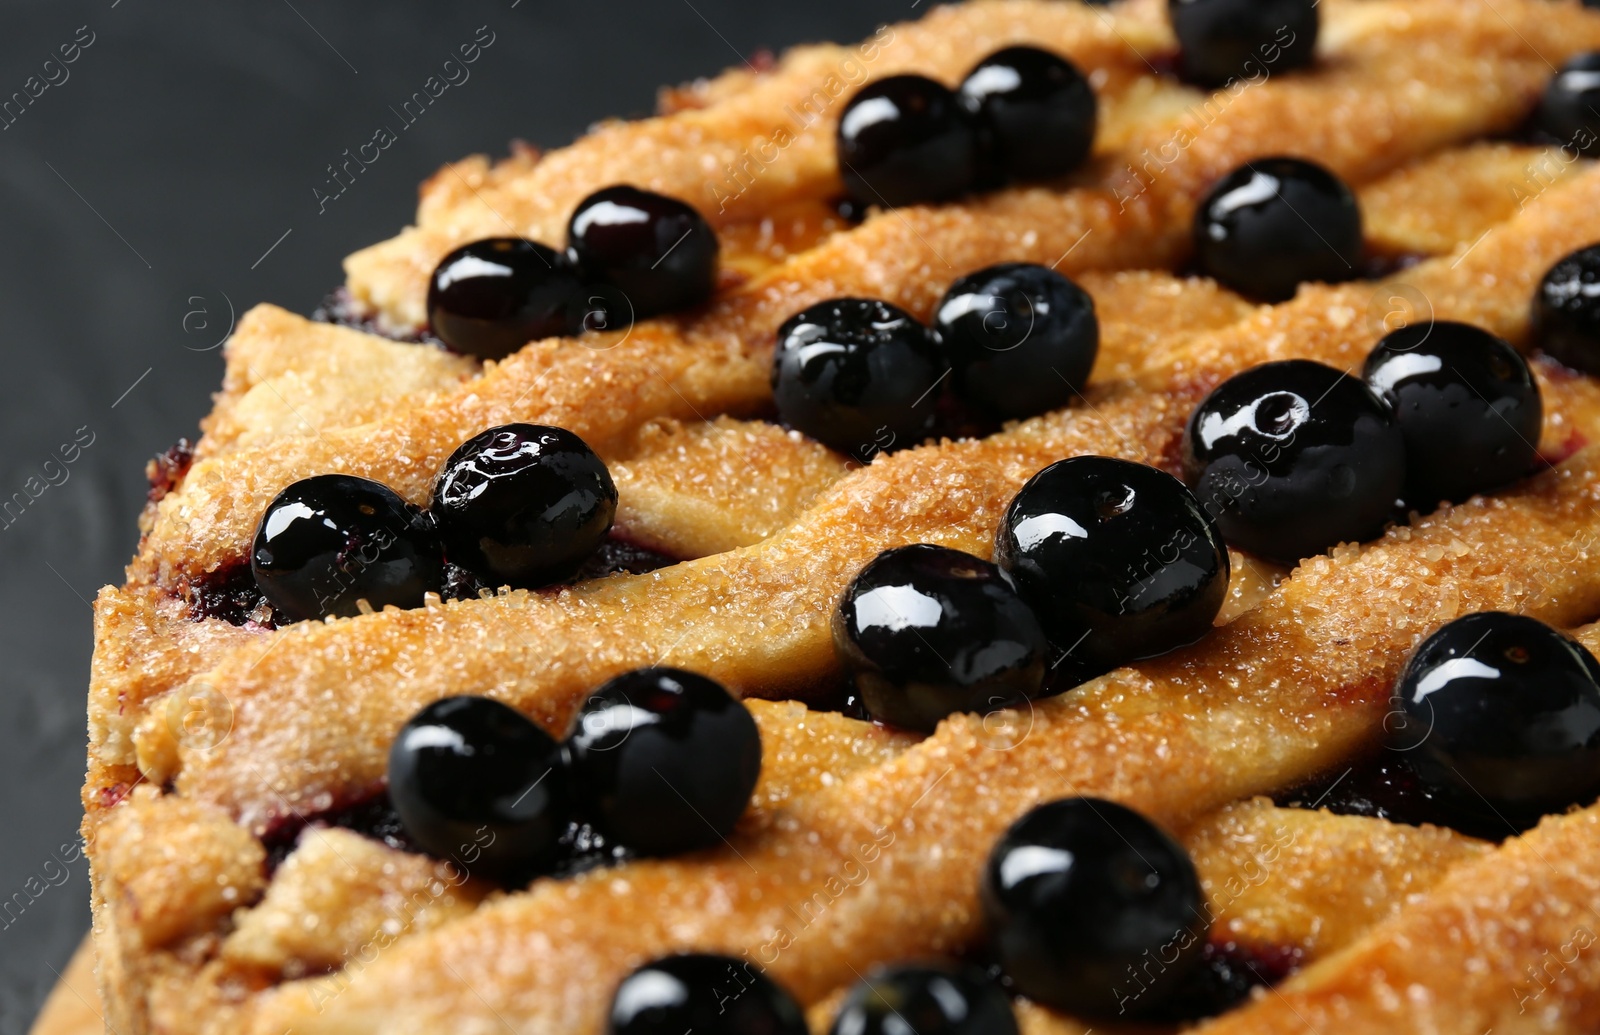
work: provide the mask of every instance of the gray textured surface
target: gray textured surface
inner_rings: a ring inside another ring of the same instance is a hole
[[[194,430],[219,379],[227,313],[266,300],[306,313],[341,279],[338,262],[349,251],[393,233],[410,220],[418,182],[445,160],[475,151],[503,152],[510,137],[559,146],[599,117],[648,112],[657,86],[721,69],[760,48],[819,38],[853,38],[912,13],[910,3],[812,1],[805,4],[753,4],[730,0],[608,0],[442,4],[265,0],[253,3],[10,0],[0,11],[0,98],[53,81],[0,135],[0,288],[5,364],[0,383],[0,502],[20,491],[38,496],[0,523],[0,570],[5,580],[0,640],[0,1035],[23,1032],[88,923],[86,862],[74,860],[83,746],[83,701],[91,643],[89,602],[100,585],[117,580],[135,541],[145,459]],[[485,24],[495,42],[398,142],[320,214],[314,189],[327,190],[325,165],[370,138],[380,123]],[[63,67],[57,50],[77,37],[93,40]],[[76,434],[93,443],[64,455]]]

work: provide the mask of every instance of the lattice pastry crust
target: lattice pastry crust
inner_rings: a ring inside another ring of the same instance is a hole
[[[836,679],[828,616],[846,581],[884,547],[933,541],[988,556],[1000,513],[1027,477],[1056,458],[1094,452],[1171,467],[1192,405],[1226,376],[1266,360],[1301,357],[1354,369],[1394,314],[1472,321],[1523,345],[1533,284],[1558,257],[1600,238],[1600,173],[1534,148],[1482,139],[1515,128],[1558,63],[1600,43],[1600,13],[1540,0],[1325,0],[1318,67],[1208,97],[1155,72],[1175,46],[1156,0],[1124,0],[1107,8],[1042,0],[978,0],[882,31],[861,47],[801,47],[764,72],[741,71],[667,95],[663,117],[606,126],[561,152],[455,163],[426,184],[416,228],[350,257],[345,301],[373,325],[401,337],[419,329],[427,272],[456,244],[509,231],[556,242],[577,199],[623,179],[691,201],[716,225],[725,252],[718,294],[702,312],[640,323],[627,332],[535,343],[490,364],[258,307],[229,341],[226,378],[193,456],[148,507],[127,581],[97,601],[85,825],[94,869],[96,940],[109,1019],[120,1032],[597,1031],[614,983],[632,965],[675,948],[748,953],[798,996],[824,1031],[839,990],[874,962],[965,950],[977,936],[976,875],[996,835],[1034,803],[1085,792],[1126,802],[1180,835],[1198,863],[1218,933],[1293,951],[1304,968],[1204,1031],[1591,1031],[1600,1021],[1600,954],[1579,952],[1528,1001],[1529,975],[1600,919],[1600,810],[1549,818],[1526,837],[1491,846],[1448,831],[1271,805],[1268,796],[1357,757],[1380,740],[1391,684],[1409,648],[1444,621],[1475,610],[1520,610],[1600,646],[1600,508],[1600,384],[1539,360],[1547,473],[1285,570],[1236,555],[1229,603],[1202,644],[1109,675],[1019,713],[953,717],[921,739],[804,706]],[[619,671],[662,661],[708,673],[747,698],[766,745],[761,785],[729,850],[627,864],[504,892],[346,829],[313,827],[285,847],[284,827],[360,801],[380,786],[393,733],[422,704],[453,693],[489,693],[559,731],[587,691]],[[238,565],[264,504],[294,479],[334,471],[376,478],[421,503],[443,458],[469,434],[514,419],[571,427],[607,459],[620,490],[619,531],[681,561],[651,573],[272,629],[196,617],[203,586]],[[1083,403],[976,439],[928,444],[861,465],[764,421],[774,328],[808,303],[849,293],[884,298],[924,317],[953,278],[999,260],[1055,263],[1093,294],[1103,321],[1102,354]],[[999,45],[1027,41],[1062,52],[1091,72],[1103,113],[1094,161],[1071,181],[874,214],[856,227],[836,216],[829,77],[914,70],[950,80]],[[1371,248],[1407,266],[1381,279],[1305,286],[1290,303],[1257,307],[1207,281],[1154,271],[1183,261],[1192,209],[1212,181],[1247,157],[1311,155],[1358,189]],[[1020,1002],[1025,1032],[1080,1032],[1078,1021]],[[810,102],[819,116],[802,131],[788,112]],[[783,129],[778,160],[750,162]]]

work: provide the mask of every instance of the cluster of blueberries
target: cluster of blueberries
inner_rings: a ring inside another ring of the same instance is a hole
[[[359,614],[363,603],[372,608],[421,606],[427,593],[443,591],[449,569],[464,571],[481,585],[537,588],[572,577],[600,546],[613,524],[618,495],[606,466],[579,436],[555,426],[511,424],[491,428],[466,441],[449,457],[437,478],[429,507],[415,507],[379,481],[341,474],[320,475],[297,481],[278,494],[265,509],[254,536],[250,559],[255,582],[278,619],[292,621]]]
[[[1031,477],[1010,504],[997,531],[994,563],[949,547],[918,543],[885,551],[866,566],[848,586],[833,619],[835,649],[869,715],[882,722],[915,730],[930,730],[952,712],[984,712],[1015,706],[1042,694],[1045,687],[1065,688],[1116,666],[1194,642],[1209,629],[1226,596],[1230,558],[1215,523],[1178,479],[1153,467],[1109,457],[1083,455],[1056,462]]]
[[[710,297],[715,281],[719,243],[713,228],[697,210],[677,199],[622,184],[597,190],[578,205],[568,223],[568,246],[562,253],[538,242],[512,236],[473,241],[449,253],[433,271],[426,304],[432,333],[457,353],[498,360],[534,340],[625,328],[635,320],[697,306]]]
[[[586,699],[568,736],[560,743],[524,715],[499,701],[484,696],[457,696],[430,703],[409,720],[391,744],[387,794],[411,841],[438,858],[469,859],[473,872],[515,886],[551,869],[570,825],[583,822],[615,851],[639,855],[669,855],[719,845],[746,810],[761,770],[762,750],[759,730],[749,711],[723,687],[707,677],[673,668],[653,667],[625,673],[606,682]]]
[[[877,299],[841,298],[814,304],[788,319],[779,329],[770,380],[782,422],[865,463],[880,451],[918,444],[940,429],[950,413],[940,394],[948,376],[955,399],[981,420],[1022,418],[1062,407],[1077,399],[1099,352],[1099,326],[1091,297],[1073,282],[1045,266],[1008,262],[974,272],[954,282],[937,307],[931,328],[895,305]]]
[[[838,164],[847,193],[856,205],[889,207],[939,201],[1009,182],[1051,180],[1078,169],[1091,152],[1097,123],[1096,99],[1087,79],[1071,61],[1037,47],[1010,46],[983,59],[953,90],[923,75],[901,74],[874,81],[858,91],[844,109],[835,135]],[[1180,45],[1178,71],[1185,80],[1204,86],[1220,86],[1265,64],[1275,73],[1311,64],[1319,27],[1315,0],[1168,0],[1170,22]]]
[[[1066,175],[1082,164],[1091,151],[1097,122],[1096,97],[1087,79],[1073,63],[1051,52],[1031,46],[1011,46],[988,56],[973,68],[954,91],[929,77],[906,73],[875,80],[856,92],[843,110],[835,133],[839,172],[849,198],[858,206],[891,207],[948,200],[976,189],[1013,181],[1046,180]]]

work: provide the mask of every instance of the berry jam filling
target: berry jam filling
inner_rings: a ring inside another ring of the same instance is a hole
[[[644,574],[678,563],[679,559],[633,543],[614,535],[602,541],[601,545],[580,568],[571,581],[575,582],[617,574]]]
[[[189,603],[189,617],[194,620],[217,618],[236,626],[252,624],[269,629],[278,627],[271,609],[257,586],[249,564],[241,561],[226,565],[216,571],[188,580],[176,594]],[[606,539],[566,585],[616,574],[643,574],[677,563],[679,559],[640,546],[615,536]],[[476,599],[493,588],[460,566],[446,563],[440,597],[446,600]]]
[[[187,580],[179,591],[179,596],[187,600],[189,607],[188,615],[191,620],[219,619],[235,626],[254,624],[267,629],[276,628],[276,623],[270,606],[258,587],[249,563],[241,560],[223,566],[215,571]]]
[[[1412,826],[1428,824],[1448,827],[1468,836],[1497,841],[1516,835],[1533,823],[1520,826],[1507,819],[1480,816],[1454,809],[1427,788],[1410,765],[1405,753],[1382,749],[1275,796],[1275,803],[1282,807],[1326,810],[1337,815],[1369,817]]]
[[[187,438],[181,438],[166,450],[146,463],[146,475],[150,485],[146,498],[149,503],[157,503],[176,487],[186,474],[193,460],[194,446]]]
[[[1428,258],[1426,254],[1415,252],[1379,252],[1369,248],[1359,266],[1361,280],[1381,280],[1412,268]]]
[[[1140,1017],[1175,1023],[1219,1015],[1244,1004],[1254,989],[1273,987],[1298,970],[1303,960],[1303,950],[1292,946],[1251,946],[1232,941],[1211,940],[1205,944],[1198,963],[1167,1001]]]
[[[439,339],[425,329],[419,329],[406,333],[391,331],[380,326],[367,308],[357,303],[346,286],[339,286],[325,296],[323,300],[313,311],[310,317],[312,321],[332,324],[357,330],[403,343],[444,345]]]

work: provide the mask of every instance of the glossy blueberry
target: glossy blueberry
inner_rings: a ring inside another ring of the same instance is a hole
[[[430,509],[438,525],[449,559],[495,585],[539,587],[572,576],[601,544],[612,525],[618,496],[606,466],[579,437],[566,429],[532,424],[512,424],[491,428],[464,442],[447,460],[437,480]]]
[[[1224,382],[1195,409],[1187,425],[1182,446],[1185,476],[1203,506],[1216,519],[1226,541],[1269,560],[1291,565],[1342,542],[1370,539],[1380,532],[1403,488],[1406,471],[1405,440],[1388,407],[1365,383],[1336,369],[1307,360],[1287,360],[1254,367]]]
[[[602,188],[581,202],[569,221],[568,243],[583,278],[612,286],[629,301],[636,319],[689,308],[703,303],[713,291],[719,246],[715,231],[698,211],[678,199],[624,185]]]
[[[778,331],[771,382],[782,421],[831,447],[865,462],[880,450],[916,445],[927,436],[936,421],[937,385],[947,372],[946,362],[928,330],[898,307],[876,300],[845,298],[815,304],[786,321]]]
[[[1260,158],[1239,167],[1217,183],[1195,212],[1193,238],[1199,269],[1228,287],[1270,303],[1291,299],[1300,283],[1309,281],[1336,282],[1355,277],[1363,254],[1362,219],[1356,197],[1342,181],[1319,165],[1299,158]]]
[[[801,1008],[791,995],[747,960],[707,954],[684,954],[663,957],[636,969],[621,981],[612,1001],[606,1035],[808,1035]]]
[[[1425,785],[1462,809],[1500,816],[1519,828],[1544,814],[1591,803],[1600,790],[1600,666],[1585,648],[1529,616],[1487,612],[1465,616],[1441,628],[1418,647],[1397,681],[1394,694],[1405,721],[1390,722],[1391,747],[1408,752],[1407,760]]]
[[[1060,177],[1076,169],[1089,155],[1095,135],[1097,115],[1095,95],[1083,73],[1071,62],[1046,50],[1028,46],[1011,46],[986,57],[965,78],[958,89],[959,102],[977,124],[987,160],[1005,179],[1040,180]]]
[[[830,1035],[961,1035],[1017,1035],[1019,1029],[1007,995],[983,973],[967,967],[930,963],[874,967],[847,993],[830,1031]]]
[[[1567,255],[1548,270],[1536,290],[1532,310],[1532,341],[1549,355],[1570,367],[1592,375],[1600,375],[1600,245],[1591,245]]]
[[[698,674],[671,668],[647,668],[621,675],[600,686],[585,703],[569,741],[578,788],[587,815],[609,836],[641,854],[666,855],[722,844],[746,808],[760,772],[762,752],[759,731],[749,711],[716,682]]]
[[[1569,154],[1593,157],[1600,152],[1600,52],[1579,53],[1566,62],[1549,81],[1534,114],[1534,126],[1538,134],[1563,148]]]
[[[1045,266],[1013,263],[993,266],[958,279],[945,294],[936,312],[935,329],[953,371],[954,390],[968,403],[1002,419],[1023,418],[1063,407],[1074,401],[1089,378],[1099,347],[1099,327],[1092,298],[1074,283]]]
[[[349,617],[360,613],[359,601],[364,600],[376,611],[391,604],[405,609],[422,605],[424,593],[440,589],[443,563],[438,542],[427,516],[376,481],[345,475],[319,475],[294,483],[279,493],[267,507],[255,531],[250,564],[258,588],[279,615],[292,621],[329,616]]]
[[[837,130],[836,143],[840,175],[848,194],[862,205],[889,207],[946,200],[973,188],[978,172],[978,141],[975,127],[948,87],[920,75],[901,74],[868,83],[853,96],[844,109]]]
[[[574,333],[581,318],[587,293],[567,258],[541,244],[518,238],[492,238],[469,243],[448,254],[435,269],[430,282],[427,305],[431,330],[454,351],[484,359],[501,359],[531,341]]]
[[[1181,845],[1138,813],[1116,803],[1090,798],[1069,798],[1038,806],[1017,821],[994,846],[982,877],[980,896],[993,950],[1016,991],[1045,1004],[1086,1017],[1115,1017],[1150,1011],[1175,992],[1198,961],[1208,933],[1204,897],[1194,865]]]
[[[1542,422],[1542,405],[1538,386],[1525,360],[1509,344],[1489,332],[1467,324],[1439,321],[1412,325],[1387,334],[1367,357],[1364,376],[1370,387],[1389,404],[1406,443],[1407,467],[1405,497],[1409,504],[1427,512],[1441,501],[1457,502],[1527,475],[1534,468]]]
[[[486,697],[463,696],[443,699],[423,708],[403,727],[391,746],[388,767],[389,797],[411,839],[434,857],[453,860],[471,874],[483,873],[513,883],[526,880],[552,861],[570,816],[570,777],[562,747],[523,714]]]
[[[834,616],[833,635],[836,651],[873,719],[912,730],[932,730],[943,717],[956,712],[987,712],[1011,706],[1038,694],[1044,675],[1049,645],[1037,619],[998,567],[964,552],[928,544],[919,544],[887,550],[868,564],[847,587]]]
[[[1319,23],[1316,0],[1168,0],[1169,15],[1180,46],[1179,71],[1186,80],[1214,88],[1236,78],[1257,82],[1266,77],[1309,65],[1314,62]]]
[[[996,562],[1011,576],[1023,598],[1032,606],[1053,644],[1093,671],[1102,671],[1194,642],[1207,632],[1226,597],[1230,568],[1228,553],[1215,523],[1181,481],[1153,467],[1109,457],[1081,456],[1056,462],[1033,476],[1014,498],[1001,522],[996,539]]]

